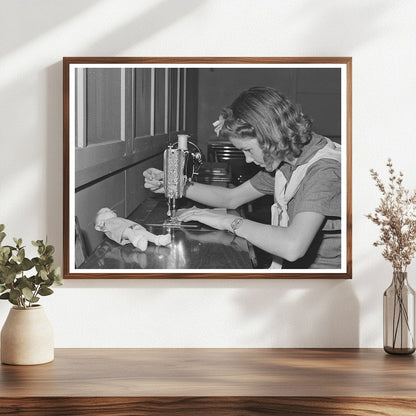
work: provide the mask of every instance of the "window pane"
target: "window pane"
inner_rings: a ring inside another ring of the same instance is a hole
[[[185,103],[184,99],[185,83],[185,73],[186,69],[182,68],[181,70],[180,68],[180,76],[179,97],[179,127],[178,127],[180,131],[184,131],[186,127],[185,128],[184,117]]]
[[[147,136],[150,135],[151,107],[151,68],[146,68],[144,69],[136,69],[135,72],[135,137]]]
[[[86,86],[87,90],[86,99],[86,123],[87,143],[88,145],[120,140],[121,132],[121,70],[109,68],[92,68],[86,70]]]
[[[177,103],[178,97],[178,69],[170,69],[170,103],[171,107],[170,116],[170,126],[169,131],[173,132],[177,131],[177,117],[178,101]]]
[[[166,99],[166,85],[165,78],[166,70],[162,68],[156,68],[155,71],[155,116],[155,134],[161,134],[165,133],[165,121],[166,113],[165,115]]]

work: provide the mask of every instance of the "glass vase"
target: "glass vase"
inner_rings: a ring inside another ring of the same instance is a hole
[[[415,350],[415,292],[408,283],[407,278],[407,272],[394,271],[391,284],[385,291],[383,297],[383,309],[384,349],[387,353],[394,354],[412,354]]]

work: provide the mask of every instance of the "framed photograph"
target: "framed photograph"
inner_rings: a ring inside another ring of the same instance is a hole
[[[352,57],[281,58],[171,58],[69,57],[63,59],[63,163],[64,171],[63,218],[64,278],[150,278],[155,279],[178,278],[250,279],[299,278],[352,278],[352,191],[351,186],[352,118]]]

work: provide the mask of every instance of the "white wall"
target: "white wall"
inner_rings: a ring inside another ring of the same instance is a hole
[[[353,277],[352,281],[300,280],[217,280],[211,281],[185,280],[68,281],[43,303],[55,328],[56,347],[382,347],[382,293],[389,283],[392,270],[372,245],[378,230],[363,216],[374,208],[378,196],[368,174],[370,166],[382,171],[388,155],[402,169],[408,186],[416,188],[414,156],[416,149],[414,122],[416,82],[416,3],[409,0],[278,0],[206,0],[114,1],[106,0],[0,0],[0,223],[5,223],[10,236],[21,236],[28,242],[48,235],[49,241],[57,245],[57,263],[62,262],[62,56],[353,56]],[[0,326],[6,317],[10,305],[4,301],[0,306]],[[416,287],[416,268],[413,264],[409,281]]]

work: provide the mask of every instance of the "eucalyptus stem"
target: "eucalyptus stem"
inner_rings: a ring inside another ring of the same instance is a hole
[[[33,297],[37,297],[39,291],[41,286],[39,283],[36,288],[34,294],[33,292]]]
[[[14,238],[15,245],[3,245],[3,241],[6,236],[4,224],[0,224],[0,286],[1,290],[0,299],[5,299],[20,309],[25,309],[29,308],[39,300],[39,296],[46,296],[52,294],[53,290],[49,287],[63,284],[60,267],[55,267],[53,255],[55,250],[54,245],[49,245],[47,241],[40,240],[32,241],[32,245],[37,248],[37,256],[30,258],[26,257],[25,247],[21,238]]]

